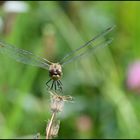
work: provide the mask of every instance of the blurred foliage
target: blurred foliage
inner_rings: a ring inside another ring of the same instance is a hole
[[[109,47],[103,48],[97,51],[96,54],[87,56],[65,66],[62,81],[64,85],[64,94],[74,96],[74,103],[66,103],[64,111],[60,115],[59,117],[61,121],[59,134],[57,138],[140,138],[140,112],[139,114],[140,106],[139,95],[132,91],[128,90],[126,84],[126,76],[129,63],[130,63],[139,58],[140,46],[140,22],[139,18],[140,10],[140,2],[131,2],[91,1],[61,1],[57,2],[29,1],[24,2],[28,5],[28,10],[24,12],[8,12],[3,9],[5,2],[0,3],[0,39],[23,49],[28,50],[40,56],[48,59],[53,62],[59,61],[64,55],[80,46],[97,34],[112,25],[116,25],[116,29],[107,36],[115,39]],[[33,138],[34,135],[40,132],[43,138],[45,135],[46,124],[51,115],[50,108],[49,92],[47,92],[45,83],[49,78],[47,71],[37,67],[34,67],[18,63],[11,59],[0,54],[0,138],[24,138],[28,137]]]

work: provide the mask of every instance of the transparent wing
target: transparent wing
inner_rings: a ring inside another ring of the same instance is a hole
[[[71,62],[76,59],[84,55],[84,54],[88,54],[87,53],[94,50],[98,48],[104,47],[111,43],[112,39],[109,40],[105,42],[105,41],[95,45],[92,44],[96,43],[94,42],[100,39],[108,33],[114,29],[115,25],[113,26],[108,28],[93,38],[87,42],[83,45],[71,52],[66,55],[60,62],[61,65],[64,65],[70,62]]]
[[[92,53],[92,54],[96,52],[97,49],[102,48],[107,46],[111,43],[113,39],[111,39],[113,38],[109,39],[106,41],[104,41],[98,44],[99,45],[94,45],[94,47],[92,46],[85,51],[86,52],[80,53],[80,54],[73,57],[67,61],[62,64],[62,66],[75,60],[79,58],[81,58],[81,56],[83,56],[87,54]]]
[[[40,57],[35,55],[28,51],[21,49],[17,48],[7,44],[0,41],[0,53],[1,53],[14,59],[19,62],[26,64],[33,65],[31,66],[36,66],[46,69],[48,69],[50,64],[52,64],[52,63],[48,61],[48,60],[44,58],[40,58]]]

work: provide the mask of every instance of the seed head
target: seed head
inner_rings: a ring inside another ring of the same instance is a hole
[[[63,111],[64,103],[66,101],[72,101],[73,100],[71,96],[61,96],[55,93],[52,93],[50,90],[51,98],[51,108],[52,112],[59,112]]]

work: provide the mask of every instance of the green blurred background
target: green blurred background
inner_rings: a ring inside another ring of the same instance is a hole
[[[66,103],[63,112],[59,114],[60,124],[60,130],[57,138],[140,138],[140,101],[139,93],[137,94],[137,90],[129,90],[126,85],[127,73],[128,65],[139,58],[140,50],[140,7],[140,2],[92,1],[94,2],[86,1],[74,1],[76,2],[68,1],[54,2],[32,1],[24,2],[19,4],[15,3],[13,9],[12,4],[1,0],[0,5],[0,39],[23,49],[28,50],[53,62],[57,62],[66,54],[72,50],[77,48],[83,44],[94,36],[110,26],[115,25],[117,26],[108,36],[114,39],[112,43],[109,47],[103,48],[97,51],[94,55],[90,55],[66,65],[63,72],[64,74],[62,80],[64,87],[64,94],[73,96],[74,100],[74,103]],[[50,106],[50,96],[46,88],[45,83],[49,78],[48,73],[49,72],[40,68],[22,64],[15,61],[5,56],[0,54],[0,138],[32,138],[38,132],[40,132],[42,139],[45,135],[46,122],[51,118]]]

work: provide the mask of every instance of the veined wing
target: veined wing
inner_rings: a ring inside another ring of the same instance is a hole
[[[96,45],[89,47],[91,48],[87,48],[87,50],[82,53],[79,54],[69,59],[65,62],[61,64],[62,63],[60,63],[62,66],[73,61],[74,60],[75,60],[81,57],[82,56],[83,56],[89,53],[95,53],[97,49],[102,48],[107,46],[111,43],[113,39],[111,39],[113,38],[109,39],[106,41],[104,41]]]
[[[102,41],[101,43],[94,45],[92,45],[92,43],[94,44],[96,40],[97,41],[99,39],[100,39],[112,30],[114,29],[115,25],[113,26],[108,28],[93,38],[87,42],[83,45],[71,52],[66,55],[60,62],[60,63],[62,66],[70,62],[71,62],[76,59],[80,57],[81,56],[85,55],[86,54],[90,51],[96,50],[98,48],[104,47],[111,43],[112,39],[109,40],[105,42],[106,41]],[[87,50],[84,50],[85,49]],[[84,52],[81,52],[82,51]]]
[[[40,56],[37,56],[30,52],[22,49],[17,48],[8,44],[4,43],[0,41],[0,53],[1,53],[14,59],[19,62],[26,64],[33,65],[31,66],[36,66],[46,69],[48,69],[50,64],[53,64],[47,60],[47,59],[39,57]]]

